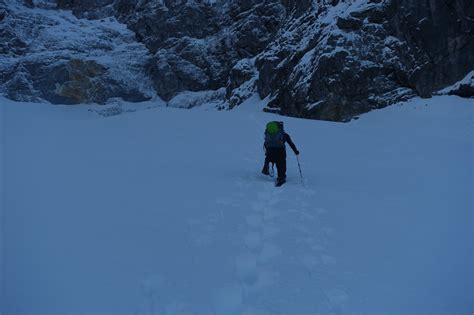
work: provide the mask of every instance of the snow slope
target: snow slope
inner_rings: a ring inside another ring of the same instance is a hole
[[[415,314],[448,314],[471,315],[474,311],[474,234],[473,165],[474,113],[473,100],[449,96],[439,96],[429,100],[415,99],[406,103],[370,113],[348,124],[303,120],[266,114],[259,111],[266,104],[254,98],[232,111],[183,110],[161,107],[105,118],[85,108],[22,103],[0,99],[5,192],[2,222],[3,249],[1,314]],[[273,119],[284,120],[286,128],[301,152],[300,158],[305,184],[301,185],[295,157],[288,152],[288,184],[276,189],[271,180],[259,174],[263,162],[262,139],[265,122]]]

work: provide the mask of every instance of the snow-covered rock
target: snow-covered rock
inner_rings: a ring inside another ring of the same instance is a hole
[[[474,71],[472,71],[463,79],[453,85],[442,90],[437,94],[457,95],[463,97],[474,97]]]
[[[441,6],[434,0],[429,4],[412,1],[337,1],[312,3],[301,16],[288,20],[272,43],[257,59],[260,76],[257,86],[262,98],[271,95],[270,109],[277,109],[280,113],[287,115],[339,121],[347,121],[358,114],[389,105],[416,95],[428,97],[439,88],[453,83],[474,68],[474,42],[472,38],[472,20],[459,13],[465,7],[469,9],[467,1],[461,1],[452,6]],[[418,27],[421,22],[424,29]]]
[[[184,108],[189,109],[195,107],[200,107],[205,106],[210,108],[214,108],[222,106],[222,101],[225,95],[225,88],[220,89],[215,91],[202,91],[198,92],[186,91],[182,92],[166,103],[167,106],[177,108]]]
[[[39,7],[29,8],[16,1],[2,1],[0,5],[1,26],[0,37],[5,40],[0,45],[0,91],[12,99],[35,101],[43,99],[52,103],[67,104],[94,103],[103,103],[112,97],[119,97],[131,101],[142,101],[156,96],[149,79],[145,74],[145,66],[150,56],[145,46],[135,40],[134,34],[112,17],[100,20],[79,19],[67,11],[59,11],[48,7],[48,2],[37,3]]]
[[[129,100],[139,100],[151,97],[155,93],[167,102],[183,92],[215,91],[226,87],[225,107],[233,108],[255,93],[270,100],[267,110],[285,115],[339,121],[347,121],[359,114],[417,96],[430,97],[433,93],[460,80],[474,68],[474,8],[470,0],[460,0],[450,5],[441,0],[425,2],[414,0],[270,0],[266,1],[248,0],[216,1],[180,0],[131,1],[127,0],[39,0],[27,2],[0,0],[0,38],[5,39],[0,46],[1,91],[10,98],[31,100],[43,98],[52,102],[78,103],[83,102],[101,102],[111,97],[123,97]],[[91,77],[82,75],[79,85],[67,74],[71,59],[80,60],[80,66],[95,63],[104,70]],[[63,95],[56,96],[64,84],[77,87],[79,94],[88,96],[65,100]],[[99,89],[90,92],[90,83]],[[63,73],[52,78],[49,73]]]

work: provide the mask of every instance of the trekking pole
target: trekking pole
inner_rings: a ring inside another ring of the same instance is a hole
[[[299,169],[300,176],[303,187],[304,185],[303,178],[301,168],[299,158],[297,154],[296,156]]]

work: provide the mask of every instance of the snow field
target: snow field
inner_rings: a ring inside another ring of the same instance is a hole
[[[2,223],[2,314],[409,314],[470,314],[474,310],[473,179],[473,100],[444,96],[428,100],[416,99],[401,105],[370,113],[348,124],[303,120],[261,113],[265,103],[254,98],[232,111],[218,112],[199,109],[184,110],[160,107],[105,118],[84,108],[21,103],[1,99],[4,196]],[[295,157],[288,151],[288,184],[276,189],[271,179],[259,173],[263,162],[262,139],[266,121],[281,119],[299,150],[304,179],[301,185]]]

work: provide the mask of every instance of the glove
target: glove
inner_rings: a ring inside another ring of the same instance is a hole
[[[297,149],[295,152],[295,156],[296,154],[298,156],[300,153]]]

